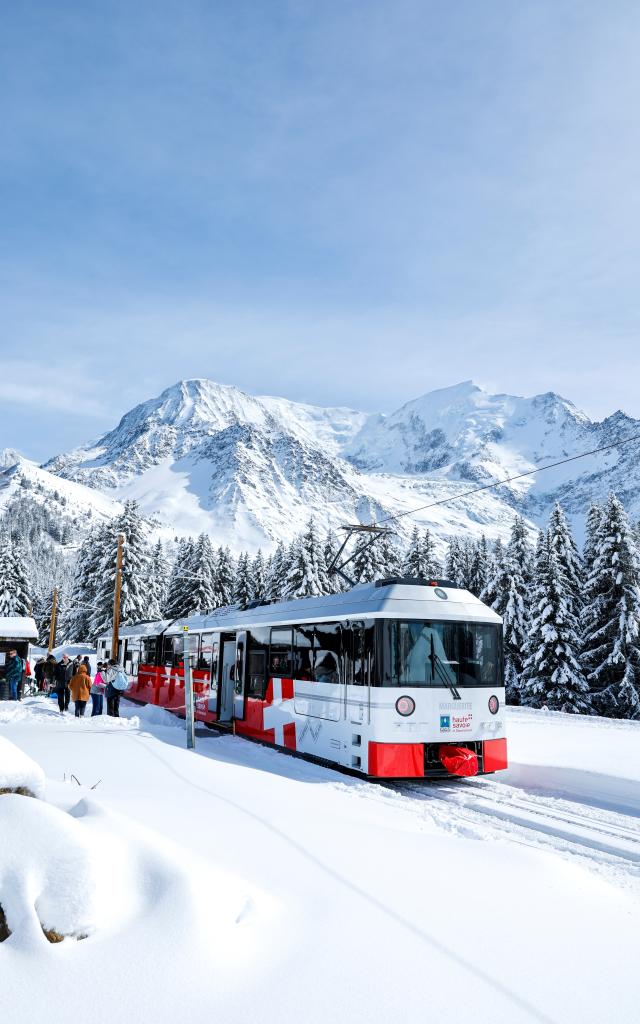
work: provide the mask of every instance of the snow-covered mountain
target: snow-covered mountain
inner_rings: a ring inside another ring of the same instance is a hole
[[[344,408],[320,408],[271,397],[256,397],[206,379],[181,381],[125,415],[117,426],[97,441],[52,459],[40,472],[91,490],[97,501],[136,498],[147,515],[157,517],[167,536],[205,531],[237,551],[292,537],[313,513],[322,526],[335,528],[347,522],[376,520],[463,492],[474,485],[497,481],[640,432],[640,423],[620,412],[596,423],[554,392],[529,398],[489,394],[470,381],[430,393],[410,402],[390,415],[370,415]],[[506,536],[517,508],[534,523],[542,521],[554,499],[560,498],[579,525],[589,502],[615,489],[633,514],[640,515],[640,445],[631,445],[577,461],[533,477],[398,520],[397,529],[406,535],[416,522],[429,526],[443,539],[458,531]]]
[[[107,493],[103,494],[84,484],[55,475],[44,468],[25,458],[13,449],[0,449],[0,513],[4,511],[13,499],[28,497],[37,504],[47,508],[51,515],[61,520],[68,519],[83,522],[89,518],[96,522],[113,517],[122,509],[120,503]]]

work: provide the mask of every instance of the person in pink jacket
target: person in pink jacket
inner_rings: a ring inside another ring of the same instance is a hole
[[[97,671],[92,683],[91,688],[92,712],[91,717],[103,715],[103,702],[106,683],[103,678],[102,673],[104,666],[102,662],[98,662]]]

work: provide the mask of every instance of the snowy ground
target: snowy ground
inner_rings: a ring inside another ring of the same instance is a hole
[[[184,750],[183,725],[159,709],[129,709],[121,721],[61,718],[53,702],[34,697],[20,705],[0,704],[0,733],[45,768],[47,806],[25,797],[0,796],[0,897],[14,934],[0,946],[0,1015],[15,1024],[64,1021],[121,1024],[138,1019],[159,1022],[383,1022],[409,1020],[459,1022],[638,1022],[640,982],[635,964],[640,920],[640,726],[517,710],[510,714],[510,752],[515,765],[505,776],[429,786],[369,784],[231,737],[199,736],[197,755]],[[56,913],[56,897],[78,877],[76,914],[89,938],[50,945],[23,908]],[[69,878],[58,843],[76,851],[77,865]]]

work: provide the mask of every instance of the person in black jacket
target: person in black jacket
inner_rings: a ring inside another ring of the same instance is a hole
[[[73,665],[66,653],[55,667],[55,688],[58,698],[58,702],[60,713],[63,713],[68,710],[70,699],[70,693],[69,684],[73,674]]]
[[[34,668],[34,675],[38,690],[38,692],[42,692],[44,690],[45,672],[45,659],[42,657],[36,661]]]
[[[47,656],[44,668],[44,688],[45,692],[49,692],[55,690],[56,680],[56,672],[57,662],[55,657],[52,653]]]

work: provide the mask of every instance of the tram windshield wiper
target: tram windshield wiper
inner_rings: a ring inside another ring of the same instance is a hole
[[[441,680],[449,689],[454,700],[461,700],[461,696],[455,684],[450,677],[437,653],[432,652],[431,656],[432,664]],[[458,662],[447,662],[447,664],[458,664]]]

